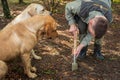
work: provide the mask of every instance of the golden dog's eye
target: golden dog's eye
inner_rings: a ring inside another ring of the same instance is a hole
[[[44,11],[45,11],[45,9],[41,10]]]

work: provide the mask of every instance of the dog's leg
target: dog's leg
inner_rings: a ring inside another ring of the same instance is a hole
[[[26,74],[27,74],[29,78],[34,78],[38,76],[36,74],[31,72],[31,61],[30,54],[28,53],[24,53],[21,57],[24,64],[24,70]]]
[[[8,67],[7,67],[6,63],[0,60],[0,80],[2,80],[7,72],[8,71]]]
[[[43,58],[41,57],[36,55],[33,49],[32,49],[31,53],[34,58],[35,59],[39,60]]]
[[[31,71],[36,72],[37,71],[36,67],[32,67],[31,65]]]

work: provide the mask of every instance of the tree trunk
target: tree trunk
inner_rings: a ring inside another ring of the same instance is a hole
[[[19,0],[19,4],[23,4],[25,2],[23,0]]]
[[[3,9],[5,19],[6,18],[11,18],[11,16],[8,4],[7,0],[1,0]]]

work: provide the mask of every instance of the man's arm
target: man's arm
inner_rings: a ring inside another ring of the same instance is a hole
[[[73,10],[75,11],[75,7],[74,9],[72,8],[74,7],[72,3],[68,3],[65,8],[65,16],[68,22],[69,26],[70,26],[69,31],[70,32],[74,34],[75,31],[77,31],[77,28],[76,23],[74,18],[75,12],[74,12],[71,11]]]
[[[74,13],[72,13],[72,10],[71,3],[68,3],[65,8],[65,16],[67,20],[69,25],[76,24],[75,21],[74,17]]]
[[[93,37],[92,36],[88,31],[87,34],[88,35],[86,35],[78,46],[75,54],[76,56],[77,57],[82,49],[84,47],[88,45],[89,45],[89,44]]]
[[[83,39],[80,44],[83,44],[85,46],[89,45],[89,44],[93,37],[88,31],[87,34]]]

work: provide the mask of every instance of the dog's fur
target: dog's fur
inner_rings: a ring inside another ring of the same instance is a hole
[[[0,78],[4,76],[7,72],[7,68],[6,66],[7,66],[4,61],[9,61],[11,59],[17,57],[15,56],[20,56],[24,65],[24,71],[30,79],[31,78],[35,78],[37,75],[34,73],[30,71],[36,71],[36,68],[31,66],[30,53],[33,48],[36,44],[38,40],[37,39],[37,35],[38,31],[42,33],[41,34],[40,36],[44,34],[45,35],[47,35],[43,37],[51,38],[56,37],[58,35],[56,31],[56,29],[58,25],[54,19],[49,15],[36,15],[32,17],[28,19],[27,19],[24,21],[22,21],[14,25],[9,26],[11,27],[6,27],[0,31]],[[4,67],[5,66],[5,69]]]
[[[49,11],[45,10],[45,9],[42,5],[35,3],[31,3],[26,9],[21,12],[23,13],[21,13],[11,21],[8,25],[13,25],[19,22],[29,18],[32,16],[39,14],[45,15],[49,15],[51,13]]]
[[[32,3],[23,11],[21,11],[23,12],[16,17],[14,17],[16,18],[12,20],[6,27],[8,27],[12,25],[17,24],[17,23],[25,20],[33,16],[39,14],[44,15],[48,15],[51,13],[49,11],[45,10],[45,8],[41,5],[36,3]],[[41,59],[41,57],[36,55],[33,49],[31,52],[34,58],[37,59]]]
[[[0,62],[0,80],[1,80],[3,76],[7,73],[8,69],[8,68],[5,62],[1,61]]]

